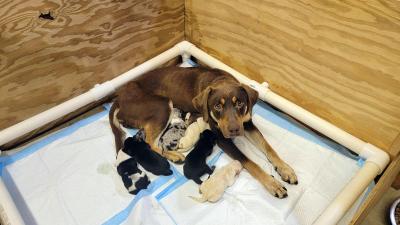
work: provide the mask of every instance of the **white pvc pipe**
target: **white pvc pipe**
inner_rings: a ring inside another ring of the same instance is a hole
[[[390,160],[389,155],[385,152],[377,147],[365,142],[341,129],[321,118],[313,114],[306,110],[269,90],[268,91],[264,91],[260,97],[263,100],[268,102],[283,111],[297,119],[307,125],[318,131],[342,145],[353,151],[363,158],[370,162],[375,163],[379,170],[378,174],[382,173],[386,167]]]
[[[286,99],[278,95],[271,91],[267,91],[261,98],[266,101],[285,112],[306,124],[311,127],[317,130],[327,136],[335,140],[342,145],[352,150],[358,154],[362,151],[365,142],[340,129],[332,124],[309,112],[299,106],[294,104]]]
[[[230,67],[213,57],[209,55],[205,52],[198,48],[194,45],[187,41],[182,41],[179,45],[182,51],[188,53],[205,64],[213,68],[217,68],[225,71],[231,74],[232,75],[242,83],[247,83],[251,82],[251,80],[245,76]]]
[[[370,162],[366,162],[365,164],[352,179],[341,191],[336,197],[324,211],[317,219],[313,224],[316,225],[333,225],[337,223],[345,214],[348,209],[350,209],[353,204],[365,190],[371,182],[379,172],[379,168],[375,164]]]
[[[0,178],[0,222],[1,220],[4,224],[17,225],[23,225],[25,224],[21,216],[18,211],[16,206],[13,201],[1,177]]]
[[[149,60],[142,64],[111,80],[96,86],[87,92],[80,95],[69,100],[50,109],[36,115],[19,123],[0,131],[0,146],[12,140],[36,129],[44,125],[70,113],[86,105],[96,101],[114,92],[119,87],[131,80],[142,74],[158,67],[172,59],[180,54],[181,50],[178,46],[174,46],[174,47]]]

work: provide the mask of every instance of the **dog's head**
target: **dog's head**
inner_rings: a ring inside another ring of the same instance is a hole
[[[233,82],[225,83],[227,82],[220,82],[208,87],[195,97],[192,101],[195,108],[200,112],[202,112],[204,121],[207,122],[210,120],[216,121],[215,122],[225,138],[229,138],[243,135],[244,131],[243,123],[249,121],[251,118],[252,109],[258,98],[258,92],[246,85]]]
[[[209,143],[215,143],[217,139],[216,135],[210,130],[207,129],[203,131],[200,135],[200,139],[205,139],[209,141],[211,142]]]
[[[139,153],[137,152],[143,149],[147,149],[149,146],[142,138],[142,133],[137,132],[139,133],[133,137],[128,137],[124,142],[124,152],[131,156],[132,157],[137,156],[135,155]]]

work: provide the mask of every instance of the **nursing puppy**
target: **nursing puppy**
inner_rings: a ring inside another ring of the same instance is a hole
[[[189,179],[191,179],[198,184],[201,184],[202,182],[200,178],[202,175],[207,174],[211,175],[215,167],[210,168],[206,163],[206,159],[212,153],[214,145],[216,144],[216,136],[213,132],[209,130],[205,130],[204,132],[200,134],[200,139],[194,148],[186,157],[185,163],[183,167],[184,175]]]
[[[185,152],[191,149],[196,143],[199,139],[202,132],[207,129],[210,129],[208,123],[204,122],[203,118],[199,117],[196,121],[192,123],[188,126],[184,135],[179,141],[178,150],[180,152]]]
[[[139,133],[144,131],[139,131],[138,133],[134,138],[130,137],[125,140],[124,145],[123,151],[127,154],[134,158],[145,170],[150,172],[157,176],[161,175],[168,176],[174,172],[170,169],[170,165],[168,161],[163,157],[154,151],[151,150],[150,145],[146,143],[142,137],[144,136],[143,133]]]
[[[186,127],[186,123],[182,118],[182,114],[183,114],[181,110],[174,108],[173,109],[171,113],[172,117],[172,118],[167,128],[160,138],[159,143],[159,147],[161,147],[164,151],[168,151],[175,150],[178,148],[178,144],[181,138],[185,135]]]
[[[150,183],[150,182],[147,176],[143,171],[139,169],[137,163],[134,158],[130,158],[118,164],[117,169],[118,174],[121,176],[123,182],[125,187],[129,192],[130,193],[136,195],[139,191],[147,188]]]
[[[210,177],[210,178],[203,182],[200,187],[199,191],[203,196],[196,198],[198,197],[188,196],[199,202],[203,202],[207,201],[212,202],[217,202],[222,196],[225,191],[225,189],[232,185],[235,181],[242,168],[241,162],[235,160],[230,163],[215,171]]]

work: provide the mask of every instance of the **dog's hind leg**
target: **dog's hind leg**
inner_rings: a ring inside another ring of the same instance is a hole
[[[137,82],[131,82],[121,90],[117,99],[119,104],[120,109],[118,116],[124,125],[129,127],[143,129],[145,130],[146,142],[150,145],[153,150],[173,162],[179,163],[184,161],[184,155],[178,152],[164,151],[158,147],[158,142],[162,134],[167,127],[170,120],[172,108],[172,102],[167,98],[161,96],[148,94]]]
[[[179,152],[173,151],[163,151],[158,145],[159,140],[161,136],[164,132],[168,125],[171,119],[171,114],[173,105],[171,101],[166,98],[158,96],[154,96],[154,100],[152,104],[156,104],[157,109],[151,112],[152,115],[147,119],[143,126],[145,133],[146,137],[146,141],[151,147],[155,151],[169,160],[176,163],[183,163],[185,158],[183,154]],[[147,104],[150,104],[148,101]]]
[[[183,154],[179,152],[173,151],[163,151],[158,145],[159,138],[161,133],[163,132],[163,128],[160,125],[153,122],[148,122],[144,127],[144,128],[146,135],[146,142],[150,145],[152,150],[163,156],[169,160],[175,163],[179,163],[179,164],[183,163],[185,158]]]

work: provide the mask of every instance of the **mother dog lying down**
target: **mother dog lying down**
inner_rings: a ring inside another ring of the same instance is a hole
[[[293,184],[297,184],[297,178],[293,169],[281,159],[264,138],[258,129],[253,124],[251,119],[252,109],[258,98],[258,93],[247,85],[241,84],[230,74],[222,70],[205,68],[193,68],[167,67],[151,71],[121,87],[117,92],[117,97],[110,111],[110,124],[115,137],[117,152],[121,149],[125,138],[121,126],[144,129],[146,134],[146,140],[153,150],[175,163],[182,163],[185,155],[176,151],[162,151],[158,146],[158,140],[169,123],[173,106],[193,115],[202,116],[204,120],[218,136],[217,145],[232,158],[240,161],[245,169],[254,177],[273,195],[279,198],[287,197],[287,190],[282,184],[262,170],[257,164],[247,158],[235,145],[231,139],[237,136],[245,136],[264,153],[280,175],[283,181]]]

